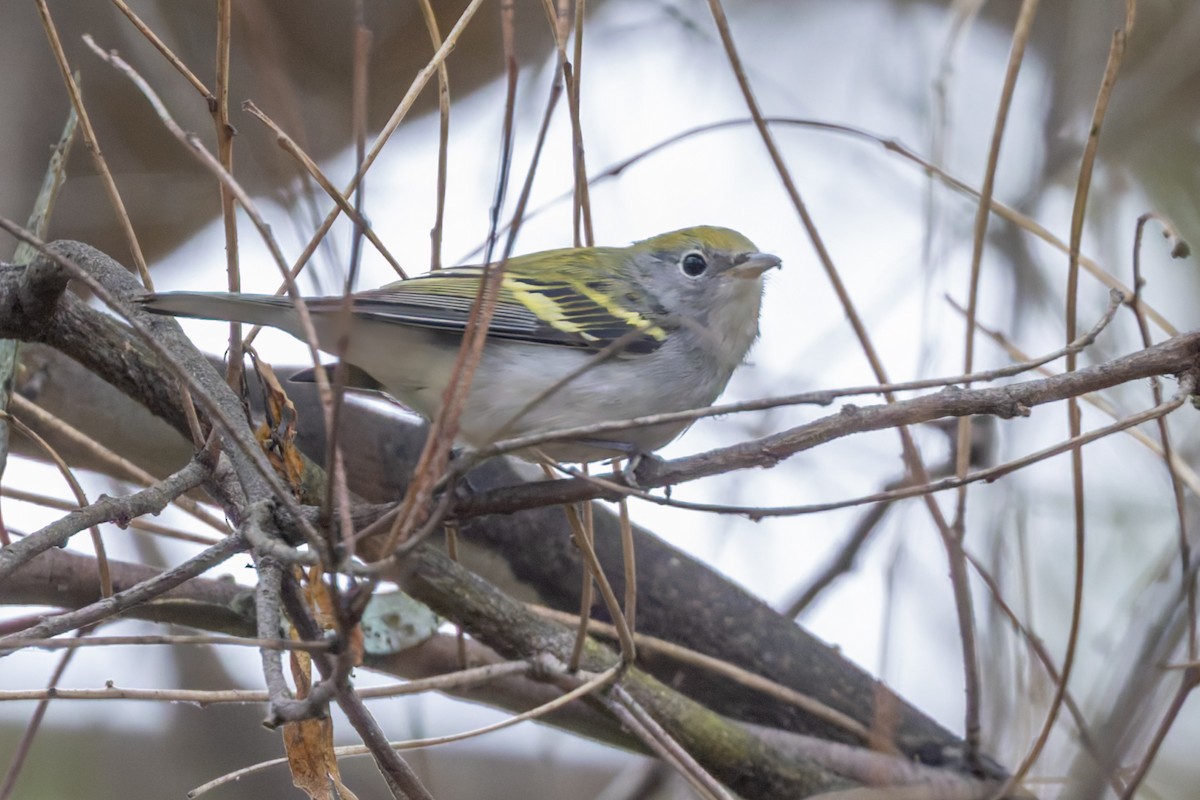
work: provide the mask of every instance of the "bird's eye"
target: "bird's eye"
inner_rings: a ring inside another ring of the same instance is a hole
[[[703,254],[696,252],[689,252],[683,258],[680,263],[680,267],[684,274],[690,277],[695,278],[701,276],[707,269],[708,263]]]

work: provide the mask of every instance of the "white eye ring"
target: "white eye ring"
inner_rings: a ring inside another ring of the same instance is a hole
[[[704,255],[697,251],[692,251],[685,254],[682,258],[679,263],[680,270],[687,276],[691,278],[697,278],[704,274],[708,267],[708,262]]]

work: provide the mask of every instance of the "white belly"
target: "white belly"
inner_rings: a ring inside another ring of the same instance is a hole
[[[472,388],[460,420],[460,441],[481,448],[500,439],[707,406],[719,395],[735,365],[720,366],[708,359],[684,358],[673,340],[651,354],[600,362],[552,391],[555,384],[585,364],[593,363],[593,356],[579,349],[491,340],[487,343],[473,379]],[[454,359],[451,339],[432,332],[409,329],[399,342],[394,327],[390,334],[397,347],[384,354],[355,347],[354,340],[369,341],[374,337],[352,337],[347,359],[378,379],[394,397],[430,419],[439,411]],[[677,437],[690,423],[680,422],[595,434],[594,439],[626,444],[641,452],[651,452]],[[612,449],[580,443],[547,444],[539,449],[552,458],[564,461],[598,460],[624,455]],[[549,390],[548,394],[529,408],[530,403]]]

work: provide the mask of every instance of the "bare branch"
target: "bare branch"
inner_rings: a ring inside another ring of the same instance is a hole
[[[0,549],[0,581],[7,579],[15,570],[32,558],[53,547],[63,547],[75,533],[102,522],[115,522],[126,525],[129,520],[148,514],[157,514],[183,493],[200,485],[209,475],[209,467],[197,461],[192,461],[182,469],[163,481],[126,497],[101,496],[97,501],[6,547]]]

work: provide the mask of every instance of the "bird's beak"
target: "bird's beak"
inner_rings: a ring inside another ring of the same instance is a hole
[[[726,272],[728,276],[744,279],[750,279],[757,278],[770,269],[781,266],[781,258],[770,254],[753,252],[740,254],[736,256],[734,264]]]

